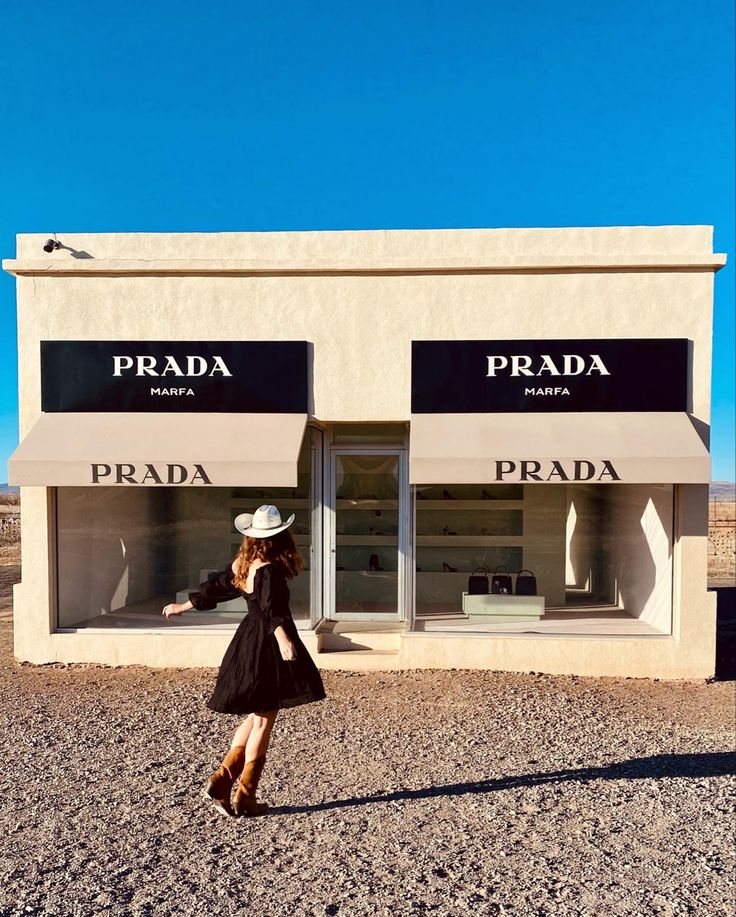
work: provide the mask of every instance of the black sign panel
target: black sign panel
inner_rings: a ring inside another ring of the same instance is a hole
[[[412,341],[412,413],[567,412],[686,411],[688,407],[688,341],[684,339],[595,339],[575,340]]]
[[[307,341],[198,341],[194,342],[132,341],[42,341],[41,349],[42,411],[47,412],[119,412],[308,413],[308,370]]]

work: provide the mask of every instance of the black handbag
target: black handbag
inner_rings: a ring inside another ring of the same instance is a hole
[[[512,579],[507,569],[504,565],[500,565],[495,568],[491,581],[491,593],[506,595],[512,594]]]
[[[485,567],[480,567],[470,575],[468,582],[468,593],[472,595],[484,595],[489,593],[489,587],[488,572]]]
[[[525,569],[518,572],[516,579],[515,595],[537,596],[537,583],[535,575],[530,571]]]

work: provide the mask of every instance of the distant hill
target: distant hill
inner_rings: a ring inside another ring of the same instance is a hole
[[[736,482],[714,481],[710,485],[710,498],[713,499],[726,502],[736,502]]]
[[[17,486],[12,486],[6,483],[0,483],[0,494],[6,494],[10,493],[15,494],[19,493],[20,488]]]

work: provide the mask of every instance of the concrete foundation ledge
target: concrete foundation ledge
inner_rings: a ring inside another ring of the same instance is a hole
[[[536,673],[601,677],[624,677],[699,680],[711,677],[714,673],[713,659],[694,658],[685,652],[680,642],[671,636],[648,635],[640,637],[622,636],[520,635],[466,636],[435,635],[407,633],[401,636],[399,660],[401,669],[474,669],[526,673]]]
[[[84,631],[61,631],[48,635],[45,641],[16,639],[14,653],[17,661],[40,665],[48,663],[83,664],[96,664],[112,666],[142,665],[157,668],[218,667],[233,636],[233,630],[196,629],[189,627],[180,631],[99,629]],[[318,656],[318,635],[313,631],[299,631],[299,636],[313,659]]]
[[[687,652],[679,641],[669,636],[629,636],[595,637],[560,635],[457,635],[400,633],[398,650],[383,648],[342,651],[320,648],[320,635],[313,631],[299,631],[302,642],[317,666],[322,670],[369,671],[392,671],[426,669],[472,669],[510,672],[589,676],[699,680],[714,677],[714,661]],[[14,648],[17,661],[35,664],[56,663],[119,666],[140,665],[158,668],[219,667],[233,633],[229,631],[194,633],[188,628],[181,632],[56,632],[43,641],[22,641]]]

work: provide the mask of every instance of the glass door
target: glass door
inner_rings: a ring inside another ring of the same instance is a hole
[[[388,449],[345,449],[334,449],[331,454],[329,491],[328,616],[334,620],[399,620],[403,618],[407,532],[404,485],[405,461],[404,451]]]

